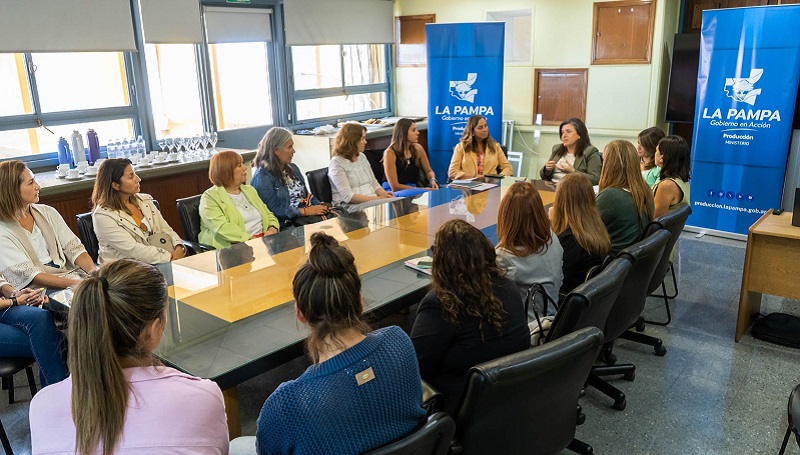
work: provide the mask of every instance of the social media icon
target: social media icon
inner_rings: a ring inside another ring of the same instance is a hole
[[[737,193],[736,198],[739,202],[740,201],[744,200],[745,196],[743,193]]]
[[[713,197],[716,196],[717,193],[716,190],[712,189],[709,189],[707,193],[707,194],[709,197]]]
[[[746,197],[747,201],[752,202],[754,200],[754,196],[751,194],[747,194]]]
[[[730,191],[726,193],[726,197],[731,200],[735,197],[734,193],[731,191]]]

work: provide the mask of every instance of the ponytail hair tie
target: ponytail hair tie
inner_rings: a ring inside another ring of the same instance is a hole
[[[106,278],[102,276],[98,277],[102,285],[104,293],[105,292],[107,292],[109,288],[109,284]]]

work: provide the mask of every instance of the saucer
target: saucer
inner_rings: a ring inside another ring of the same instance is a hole
[[[84,177],[81,176],[73,177],[66,176],[65,178],[66,180],[75,181],[80,180]]]
[[[139,167],[151,167],[152,165],[152,163],[144,164],[140,164],[142,163],[136,165]]]
[[[97,174],[85,174],[84,177],[89,179],[93,179],[97,177]]]
[[[172,159],[165,162],[167,163],[177,163],[181,160],[178,158],[174,158],[176,159]]]
[[[66,177],[66,175],[61,175],[59,174],[55,176],[59,179],[65,179]]]
[[[160,165],[164,165],[169,163],[166,161],[156,161],[151,164]]]

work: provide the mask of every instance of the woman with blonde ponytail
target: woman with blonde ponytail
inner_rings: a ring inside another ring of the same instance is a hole
[[[30,414],[32,453],[124,454],[228,454],[228,434],[222,395],[216,384],[159,365],[152,353],[159,343],[166,324],[167,285],[161,273],[153,266],[129,259],[122,259],[104,265],[75,288],[69,318],[69,365],[71,376],[61,382],[43,389],[32,400]]]
[[[315,232],[310,239],[312,247],[307,262],[299,268],[292,282],[298,320],[311,330],[306,345],[313,364],[298,379],[281,384],[265,402],[257,422],[256,446],[259,454],[359,454],[384,445],[414,430],[426,415],[422,406],[421,381],[413,346],[409,338],[399,327],[391,326],[370,332],[362,317],[361,283],[352,253],[327,234]]]

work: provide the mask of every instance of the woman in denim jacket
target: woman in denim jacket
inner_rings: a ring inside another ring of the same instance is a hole
[[[297,166],[291,162],[293,156],[295,152],[291,132],[287,129],[279,127],[274,127],[267,132],[260,142],[254,162],[257,168],[254,170],[251,184],[272,213],[277,216],[282,226],[293,225],[292,221],[301,216],[324,215],[330,211],[330,207],[323,204],[315,197],[308,192],[303,175]]]

